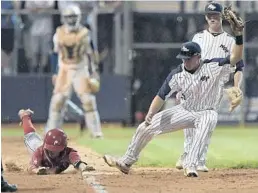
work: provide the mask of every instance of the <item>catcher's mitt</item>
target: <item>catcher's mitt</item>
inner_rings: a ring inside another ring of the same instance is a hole
[[[235,87],[232,87],[228,89],[225,89],[225,91],[227,94],[231,103],[230,106],[229,111],[232,112],[241,102],[243,98],[243,96],[242,92],[239,88]]]
[[[231,5],[229,6],[224,8],[222,16],[224,20],[228,21],[229,22],[233,32],[234,32],[235,35],[242,35],[242,33],[244,26],[244,21],[239,17],[237,15],[235,11],[233,11]]]

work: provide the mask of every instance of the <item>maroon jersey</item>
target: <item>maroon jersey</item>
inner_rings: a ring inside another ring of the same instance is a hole
[[[69,147],[67,147],[63,150],[59,156],[53,159],[54,158],[50,158],[46,152],[45,150],[44,152],[43,146],[41,146],[33,153],[30,164],[30,168],[31,170],[34,169],[41,167],[47,167],[52,169],[56,169],[56,173],[60,173],[68,168],[71,163],[74,166],[81,160],[79,155],[78,155],[77,151]]]

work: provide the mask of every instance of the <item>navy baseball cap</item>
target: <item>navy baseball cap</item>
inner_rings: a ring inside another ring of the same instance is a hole
[[[205,7],[205,14],[212,13],[221,13],[222,15],[223,9],[223,8],[221,4],[215,2],[212,2],[208,3]]]
[[[176,56],[176,58],[181,59],[188,59],[196,55],[200,55],[201,53],[201,49],[198,43],[190,41],[191,42],[187,42],[182,44],[180,53]]]

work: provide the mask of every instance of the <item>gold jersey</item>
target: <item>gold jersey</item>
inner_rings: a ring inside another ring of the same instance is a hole
[[[58,48],[59,48],[59,54],[60,52],[62,62],[66,64],[77,64],[83,61],[86,56],[86,53],[89,52],[90,46],[89,37],[88,39],[89,34],[89,30],[85,27],[82,27],[77,31],[68,32],[65,26],[64,25],[59,27],[58,27],[56,31]]]

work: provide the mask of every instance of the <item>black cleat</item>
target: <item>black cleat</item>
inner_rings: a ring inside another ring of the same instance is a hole
[[[8,184],[8,183],[4,181],[5,182],[1,182],[1,192],[16,192],[17,190],[17,186],[12,184]]]

